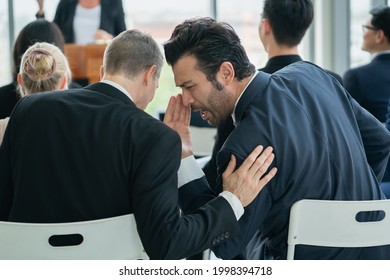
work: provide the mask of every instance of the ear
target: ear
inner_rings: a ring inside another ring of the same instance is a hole
[[[104,76],[104,74],[105,74],[103,65],[101,65],[100,68],[99,72],[100,76],[100,80],[102,80]]]
[[[67,75],[65,75],[61,78],[60,83],[60,89],[63,90],[68,88],[68,79]]]
[[[143,83],[147,86],[152,82],[155,80],[155,74],[157,70],[157,69],[156,65],[153,65],[147,69],[144,73],[143,79]]]
[[[226,61],[222,63],[218,72],[220,79],[224,85],[228,85],[229,84],[234,80],[235,76],[235,72],[232,63]]]
[[[19,72],[17,75],[17,81],[19,85],[19,86],[23,88],[24,86],[21,75]]]
[[[384,33],[383,30],[379,29],[380,30],[377,30],[375,39],[376,43],[382,43],[386,41],[386,38]]]
[[[272,29],[268,19],[267,18],[263,18],[265,19],[262,19],[262,23],[264,30],[265,33],[268,33],[272,32]]]

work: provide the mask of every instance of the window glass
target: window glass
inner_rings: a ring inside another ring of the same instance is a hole
[[[12,57],[11,53],[12,51],[9,42],[10,38],[9,31],[9,27],[10,25],[8,17],[8,1],[3,1],[2,5],[0,5],[0,47],[2,51],[0,53],[0,61],[2,61],[0,68],[0,84],[3,85],[10,82],[12,79],[11,67],[12,63]],[[35,15],[38,10],[38,6],[36,1],[13,0],[14,16],[14,36],[13,40],[15,40],[18,34],[23,27],[27,24],[35,19]],[[54,18],[55,10],[59,0],[52,0],[48,1],[45,1],[45,9],[44,7],[46,18],[51,21]]]
[[[38,10],[38,6],[37,1],[33,0],[25,1],[27,0],[13,0],[14,5],[15,33],[15,38],[20,30],[27,24],[37,18],[35,16]],[[44,6],[45,18],[51,22],[54,18],[56,8],[59,0],[49,0],[44,1]]]
[[[260,40],[258,33],[258,28],[261,18],[261,14],[263,7],[263,1],[243,0],[238,1],[236,0],[221,0],[217,2],[217,14],[218,20],[226,22],[232,25],[240,37],[241,41],[247,52],[250,60],[255,65],[256,69],[265,66],[267,59],[267,55]]]
[[[361,48],[363,41],[363,36],[362,25],[366,23],[366,22],[370,17],[369,13],[371,4],[371,0],[351,0],[351,23],[350,27],[351,37],[350,41],[351,43],[350,53],[351,63],[351,67],[354,67],[358,65],[366,63],[369,61],[370,57],[369,53],[365,52]]]
[[[11,82],[12,78],[11,71],[11,59],[9,39],[9,32],[8,28],[9,24],[8,11],[8,1],[4,1],[0,6],[0,50],[1,48],[0,57],[1,62],[0,67],[0,86],[4,85]]]

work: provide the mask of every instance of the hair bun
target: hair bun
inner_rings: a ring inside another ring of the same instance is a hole
[[[52,54],[47,51],[43,49],[33,49],[29,55],[24,64],[23,70],[32,81],[43,81],[51,78],[55,74],[56,70],[56,62]]]

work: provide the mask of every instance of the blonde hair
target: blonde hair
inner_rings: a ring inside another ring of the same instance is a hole
[[[38,92],[50,91],[57,89],[60,84],[62,78],[66,75],[68,84],[71,80],[71,73],[67,59],[61,50],[54,45],[43,42],[39,42],[29,47],[23,55],[21,61],[19,75],[20,73],[23,85],[18,87],[22,96]]]

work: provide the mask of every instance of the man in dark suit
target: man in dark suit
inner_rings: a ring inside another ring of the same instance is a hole
[[[345,72],[343,79],[345,87],[355,100],[382,122],[386,121],[387,104],[390,96],[390,76],[389,72],[390,66],[390,7],[386,6],[380,6],[369,11],[372,16],[363,27],[363,43],[362,50],[369,52],[372,56],[372,61],[365,65],[351,69]]]
[[[294,1],[266,0],[263,7],[262,20],[259,26],[259,36],[265,49],[268,54],[268,61],[264,68],[258,70],[268,73],[273,73],[294,62],[303,61],[298,52],[298,47],[313,19],[314,14],[313,5],[311,0],[306,0]],[[234,129],[233,121],[230,117],[218,125],[216,138],[211,158],[209,162],[204,166],[203,170],[211,187],[215,187],[217,177],[216,162],[217,155],[223,144]],[[328,71],[328,72],[342,84],[342,79],[338,74]]]
[[[44,223],[84,221],[134,213],[140,238],[149,257],[153,259],[179,259],[197,253],[239,234],[238,220],[244,212],[244,208],[254,199],[262,187],[276,173],[272,171],[262,179],[258,180],[272,161],[272,152],[265,151],[257,158],[261,151],[257,148],[247,162],[247,166],[232,173],[234,165],[225,173],[224,188],[225,192],[188,216],[181,215],[178,205],[178,185],[177,172],[180,164],[181,144],[178,134],[162,123],[143,111],[154,96],[163,62],[163,56],[157,43],[149,36],[138,31],[124,31],[110,43],[105,52],[101,71],[102,81],[83,88],[37,94],[23,98],[16,106],[11,116],[0,150],[0,220]]]
[[[181,115],[174,121],[166,121],[168,125],[178,130],[183,142],[183,157],[179,172],[179,179],[183,177],[180,197],[184,213],[189,212],[206,200],[201,197],[209,192],[207,183],[200,184],[201,177],[191,154],[188,113],[184,114],[189,108],[200,113],[203,119],[215,125],[231,116],[234,121],[235,127],[218,154],[217,161],[219,177],[216,188],[217,192],[222,191],[221,176],[233,152],[239,165],[256,145],[273,146],[275,155],[275,165],[279,170],[278,174],[248,207],[239,222],[242,234],[213,249],[217,256],[227,259],[245,257],[240,255],[257,232],[267,239],[266,246],[269,253],[274,259],[286,259],[287,237],[290,208],[294,202],[302,199],[337,200],[368,200],[385,199],[379,187],[390,152],[390,134],[380,122],[360,106],[333,77],[319,67],[308,62],[296,62],[271,75],[256,70],[249,60],[238,36],[230,25],[206,17],[186,21],[175,28],[170,39],[164,44],[165,56],[173,71],[176,85],[182,89],[182,93],[171,100],[165,117]],[[302,246],[297,248],[295,258],[300,259],[390,259],[390,247],[354,248],[315,248]]]

